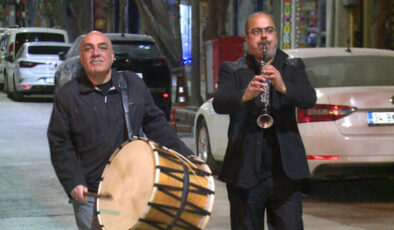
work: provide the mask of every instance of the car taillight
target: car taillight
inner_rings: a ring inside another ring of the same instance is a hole
[[[339,105],[318,104],[313,107],[309,109],[303,110],[305,109],[297,109],[297,122],[300,123],[310,122],[325,121],[334,121],[350,114],[354,112],[356,109],[355,107]]]
[[[11,43],[9,46],[9,53],[12,53],[14,49],[14,43]]]
[[[37,65],[38,65],[43,63],[32,62],[23,61],[19,62],[19,67],[22,68],[31,68],[36,66]]]
[[[169,98],[169,94],[168,93],[164,93],[163,92],[162,97],[166,99]]]
[[[339,156],[331,156],[315,155],[308,155],[305,157],[309,160],[338,160],[339,158]]]
[[[167,63],[167,62],[166,58],[158,58],[154,60],[154,65],[159,65]]]

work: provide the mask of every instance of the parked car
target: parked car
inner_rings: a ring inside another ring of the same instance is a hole
[[[12,28],[4,32],[1,45],[4,47],[3,55],[1,59],[0,69],[0,73],[4,73],[0,77],[4,75],[4,92],[6,92],[8,97],[13,97],[13,84],[12,79],[14,75],[14,70],[15,64],[14,62],[16,54],[25,42],[42,42],[46,41],[55,42],[60,42],[69,43],[69,38],[66,30],[53,28],[35,27],[21,27],[19,28]]]
[[[317,95],[317,104],[313,108],[306,110],[297,109],[297,116],[298,128],[305,146],[309,167],[313,178],[338,178],[384,176],[394,176],[394,153],[393,149],[394,133],[394,51],[362,48],[305,48],[301,49],[284,50],[292,57],[301,57],[304,61],[311,84],[315,87]],[[198,155],[213,169],[217,171],[219,162],[223,160],[227,144],[227,132],[229,121],[228,115],[217,115],[212,106],[212,98],[199,107],[195,119],[194,134]]]
[[[53,94],[54,88],[54,79],[56,67],[60,64],[60,62],[58,54],[63,51],[64,52],[70,48],[71,44],[67,43],[53,42],[28,42],[21,47],[15,57],[15,70],[12,78],[13,86],[12,93],[13,91],[13,99],[17,101],[22,100],[25,94]]]
[[[5,31],[9,29],[8,27],[0,27],[0,40],[3,35]]]
[[[151,36],[135,34],[106,33],[112,43],[115,55],[115,59],[112,67],[119,71],[128,70],[135,72],[140,77],[143,79],[150,91],[157,106],[165,112],[168,121],[170,117],[171,103],[171,76],[169,66],[167,60],[161,53],[153,38]],[[79,49],[82,38],[86,35],[81,35],[75,40],[67,54],[62,54],[60,55],[64,62],[57,69],[55,75],[55,91],[72,79],[84,71],[80,63],[79,56]]]
[[[4,86],[4,79],[5,59],[6,54],[7,56],[9,37],[10,33],[12,29],[13,28],[9,28],[1,33],[0,46],[0,85],[3,86]]]
[[[6,30],[10,28],[6,27],[0,27],[0,35],[6,31]]]
[[[3,35],[5,31],[9,29],[8,27],[0,27],[0,40]]]

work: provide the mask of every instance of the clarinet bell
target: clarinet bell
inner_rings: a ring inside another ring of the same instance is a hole
[[[266,129],[272,126],[273,124],[273,118],[268,114],[261,114],[257,119],[256,124],[257,122],[257,125],[261,128]]]

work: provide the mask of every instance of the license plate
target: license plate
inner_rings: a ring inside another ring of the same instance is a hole
[[[54,83],[54,78],[50,77],[49,78],[45,77],[43,78],[45,83]]]
[[[394,112],[368,112],[368,125],[394,125]]]

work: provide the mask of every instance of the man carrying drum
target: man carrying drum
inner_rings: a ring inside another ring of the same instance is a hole
[[[47,133],[51,156],[51,160],[58,178],[73,205],[77,225],[79,229],[94,229],[98,227],[97,219],[93,213],[95,197],[87,195],[97,193],[98,185],[104,169],[112,153],[133,135],[139,136],[144,132],[146,136],[159,144],[170,148],[188,157],[197,158],[189,148],[178,138],[176,133],[167,122],[164,113],[155,105],[151,95],[145,84],[136,74],[126,71],[123,75],[110,67],[115,59],[110,39],[101,32],[94,31],[87,34],[83,39],[80,46],[80,60],[85,72],[69,82],[60,89],[55,96],[53,109]]]

